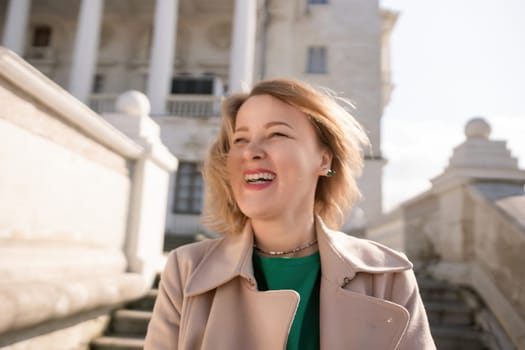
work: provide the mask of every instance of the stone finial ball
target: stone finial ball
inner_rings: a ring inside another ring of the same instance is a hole
[[[473,138],[481,138],[488,139],[491,131],[491,128],[488,122],[484,118],[480,117],[475,117],[468,121],[465,127],[465,134],[468,139]]]
[[[140,117],[144,116],[148,116],[150,112],[150,103],[146,95],[141,92],[134,90],[130,90],[118,96],[116,103],[116,109],[118,113],[126,114],[132,116]]]

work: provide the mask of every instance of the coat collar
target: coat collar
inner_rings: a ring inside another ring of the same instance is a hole
[[[412,268],[412,264],[404,254],[400,253],[378,243],[364,239],[354,237],[341,232],[331,230],[325,226],[321,219],[317,218],[317,229],[322,273],[325,279],[341,285],[354,278],[356,274],[361,272],[375,274],[404,271]]]
[[[322,275],[328,280],[340,285],[354,277],[357,273],[362,272],[375,274],[401,271],[411,269],[412,265],[404,255],[375,242],[357,238],[327,228],[319,217],[316,217],[316,229],[321,260]],[[238,235],[227,236],[216,240],[191,275],[186,288],[186,295],[191,296],[201,294],[216,288],[239,276],[244,278],[255,287],[255,280],[252,263],[253,245],[253,230],[249,221],[242,232]]]

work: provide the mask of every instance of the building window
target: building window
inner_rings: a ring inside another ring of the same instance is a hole
[[[308,48],[307,65],[307,73],[327,73],[327,60],[326,47],[322,46],[313,46]]]
[[[200,214],[202,210],[203,194],[203,179],[197,163],[191,162],[181,162],[179,165],[176,177],[175,192],[173,211],[175,213],[196,214]]]
[[[103,93],[104,89],[105,81],[105,76],[101,74],[96,74],[94,78],[93,83],[92,92],[95,93]]]
[[[196,77],[186,76],[180,76],[172,78],[171,90],[171,94],[200,94],[209,95],[213,94],[213,90],[214,84],[213,76]]]
[[[310,5],[311,4],[328,4],[328,0],[308,0],[308,4]]]
[[[51,38],[52,32],[51,27],[47,26],[39,26],[35,27],[33,32],[32,47],[49,47],[51,44]]]

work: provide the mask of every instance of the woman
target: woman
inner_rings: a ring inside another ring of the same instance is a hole
[[[336,231],[351,206],[359,197],[356,181],[362,167],[362,147],[368,141],[362,129],[335,98],[319,92],[300,82],[289,80],[272,80],[258,83],[249,94],[233,95],[224,101],[221,129],[204,166],[206,188],[205,223],[224,237],[181,247],[170,254],[160,282],[159,293],[148,330],[145,349],[435,349],[411,265],[405,256],[376,243],[355,238]]]

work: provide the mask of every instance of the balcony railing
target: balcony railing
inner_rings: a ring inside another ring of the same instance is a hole
[[[221,104],[222,97],[211,95],[184,95],[179,94],[175,95],[170,95],[167,99],[167,115],[186,117],[205,117],[220,116]],[[102,94],[92,94],[89,103],[90,108],[99,113],[110,113],[115,112],[115,103],[118,96],[117,94]]]
[[[168,106],[167,110],[169,115],[192,117],[205,117],[218,116],[220,115],[221,103],[222,97],[211,95],[182,95],[178,94],[168,96]]]

